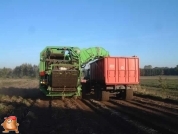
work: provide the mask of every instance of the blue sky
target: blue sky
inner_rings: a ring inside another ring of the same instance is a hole
[[[140,59],[140,67],[150,64],[154,67],[159,66],[175,67],[178,63],[178,0],[96,0],[20,0],[2,0],[0,3],[0,60],[0,67],[10,67],[12,68],[23,63],[39,64],[39,53],[47,46],[76,46],[81,48],[85,48],[97,46],[102,47],[109,51],[111,56],[130,56],[137,55]]]

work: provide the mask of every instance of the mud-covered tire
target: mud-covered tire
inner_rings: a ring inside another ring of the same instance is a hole
[[[124,89],[120,90],[118,94],[116,94],[116,98],[119,99],[125,99],[126,94],[125,89],[123,90]]]
[[[100,101],[102,97],[102,94],[101,89],[99,85],[96,85],[94,89],[94,91],[95,99]]]
[[[90,82],[89,84],[87,81],[85,89],[87,94],[91,92]]]
[[[133,89],[126,89],[125,93],[126,92],[125,100],[129,100],[133,99]]]
[[[85,98],[86,96],[87,90],[86,92],[87,88],[86,90],[87,86],[86,83],[84,84],[82,84],[82,89],[81,94],[82,98]]]
[[[104,101],[108,101],[110,96],[110,93],[105,91],[102,91],[102,95],[101,100]]]

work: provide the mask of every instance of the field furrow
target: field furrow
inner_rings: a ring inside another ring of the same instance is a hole
[[[20,133],[31,134],[88,134],[106,134],[110,133],[115,134],[137,134],[141,133],[146,134],[178,134],[178,106],[175,101],[156,99],[152,97],[135,95],[133,99],[128,101],[124,100],[120,100],[112,98],[108,101],[97,101],[93,98],[93,94],[89,95],[82,99],[76,99],[67,97],[63,100],[59,97],[49,98],[51,97],[46,97],[41,93],[37,87],[37,81],[36,85],[26,80],[27,83],[19,84],[13,81],[13,85],[8,85],[0,88],[0,121],[3,122],[4,120],[3,118],[8,116],[13,115],[17,116],[18,120]],[[0,131],[4,131],[2,126]]]

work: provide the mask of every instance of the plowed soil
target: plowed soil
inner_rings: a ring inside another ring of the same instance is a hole
[[[15,107],[14,112],[8,113],[2,116],[8,116],[12,114],[17,116],[19,124],[19,132],[22,134],[140,134],[165,134],[174,134],[178,133],[178,105],[174,103],[154,99],[142,96],[134,96],[134,99],[129,101],[119,100],[112,98],[108,101],[97,101],[89,96],[84,99],[65,98],[63,101],[61,98],[47,98],[43,96],[39,90],[34,85],[30,88],[10,87],[1,87],[0,93],[7,97],[3,99],[1,96],[1,104],[10,106]],[[3,122],[3,117],[1,117],[1,122]],[[3,130],[2,126],[0,131],[4,131]],[[26,105],[30,103],[29,107]],[[24,104],[24,100],[26,101]]]

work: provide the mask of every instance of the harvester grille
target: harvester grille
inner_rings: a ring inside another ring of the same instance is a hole
[[[74,70],[60,70],[62,71],[56,70],[58,71],[54,70],[56,71],[52,71],[52,87],[54,90],[52,91],[61,91],[66,90],[71,91],[76,90],[77,84],[79,73],[78,71]]]

